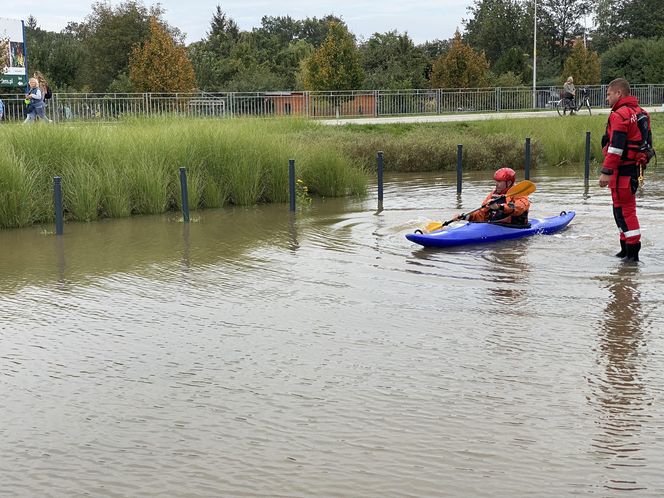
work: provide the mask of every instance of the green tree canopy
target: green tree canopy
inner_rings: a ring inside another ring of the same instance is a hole
[[[425,88],[426,84],[426,74],[427,58],[422,49],[416,47],[407,33],[399,34],[395,31],[390,31],[382,34],[376,33],[360,47],[365,75],[365,87],[371,89]]]
[[[646,39],[626,40],[606,51],[601,57],[601,83],[607,83],[618,77],[623,77],[633,84],[641,84],[664,81],[664,38]]]
[[[124,73],[128,73],[129,57],[135,45],[140,44],[146,40],[150,32],[150,18],[155,17],[173,37],[181,41],[183,36],[178,29],[169,27],[166,22],[162,20],[163,10],[158,4],[149,8],[134,0],[128,0],[113,7],[110,3],[97,2],[92,5],[92,11],[81,24],[71,23],[67,29],[82,42],[86,55],[83,66],[85,73],[82,78],[93,91],[104,92],[115,78]]]
[[[664,9],[660,0],[598,0],[595,10],[596,28],[592,35],[594,47],[602,54],[622,41],[629,39],[647,38],[647,39],[660,37],[664,35]]]
[[[532,64],[527,64],[530,58],[530,54],[524,52],[522,48],[518,46],[513,46],[506,50],[498,59],[492,68],[492,72],[498,75],[509,73],[513,76],[517,78],[519,82],[527,81],[528,79],[532,80],[532,78],[528,78],[529,74],[532,69]]]
[[[468,45],[463,43],[460,32],[457,30],[450,48],[446,55],[438,58],[434,63],[431,75],[431,85],[435,88],[470,88],[483,87],[488,85],[488,63],[484,54],[476,52],[473,48]]]
[[[344,24],[337,22],[330,22],[328,34],[322,45],[309,57],[303,63],[303,82],[306,90],[324,90],[333,91],[359,89],[363,80],[363,74],[360,61],[360,55],[353,36],[348,30]]]
[[[538,37],[542,35],[543,46],[547,49],[548,53],[553,56],[562,63],[571,50],[574,40],[585,35],[584,18],[591,13],[593,4],[592,0],[539,0],[538,5]]]
[[[521,53],[526,52],[532,45],[532,34],[533,28],[526,14],[525,7],[518,0],[476,0],[468,10],[472,17],[463,21],[465,27],[464,40],[476,50],[484,51],[490,64],[496,63],[506,51],[514,47],[519,47]]]

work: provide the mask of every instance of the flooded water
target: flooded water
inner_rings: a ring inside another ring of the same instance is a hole
[[[483,174],[468,175],[461,198],[456,196],[454,176],[398,175],[386,177],[384,210],[376,211],[375,194],[364,200],[318,200],[292,217],[284,204],[193,213],[194,222],[186,226],[174,215],[66,225],[64,237],[53,236],[51,226],[0,232],[0,396],[0,496],[19,497],[390,496],[664,496],[664,229],[664,174],[652,172],[638,206],[643,234],[642,263],[627,266],[612,255],[619,249],[608,192],[592,183],[587,191],[576,171],[534,173],[531,218],[576,210],[575,221],[561,234],[448,250],[425,250],[403,237],[417,227],[478,206],[491,186]]]

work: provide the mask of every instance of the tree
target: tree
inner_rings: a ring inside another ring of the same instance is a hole
[[[135,45],[143,43],[150,34],[150,20],[153,16],[165,27],[169,26],[161,18],[164,10],[158,5],[148,8],[134,0],[128,0],[114,8],[110,3],[98,2],[92,5],[92,12],[82,24],[71,23],[66,29],[83,43],[86,55],[83,67],[85,71],[81,79],[94,91],[102,92],[122,73],[128,73],[129,57]],[[175,39],[182,40],[182,34],[178,29],[167,27],[168,30]]]
[[[511,73],[519,79],[519,81],[524,81],[527,74],[529,74],[533,67],[526,62],[529,58],[529,54],[525,53],[521,47],[517,46],[513,46],[505,51],[503,53],[494,64],[491,71],[497,75],[501,75],[507,73]]]
[[[237,23],[217,6],[210,24],[210,29],[205,40],[193,43],[187,49],[194,68],[198,85],[201,90],[208,91],[221,91],[226,89],[227,84],[236,74],[238,70],[238,64],[233,59],[232,55],[238,45],[246,38],[246,34],[240,32]]]
[[[218,4],[212,19],[210,31],[208,33],[208,49],[212,51],[219,56],[229,56],[234,45],[238,43],[240,38],[240,31],[237,23],[224,12]]]
[[[382,34],[376,33],[365,43],[361,47],[364,71],[366,76],[365,87],[371,89],[378,89],[423,88],[425,84],[426,66],[428,61],[422,49],[417,48],[407,34],[398,34],[395,30]]]
[[[603,53],[620,42],[627,39],[650,38],[656,38],[664,34],[664,10],[661,6],[661,0],[598,0],[595,14],[597,27],[593,34],[593,43],[597,50]]]
[[[601,57],[601,83],[607,83],[618,77],[626,78],[631,84],[642,84],[662,81],[664,77],[664,38],[652,39],[626,40],[605,52]]]
[[[609,48],[618,44],[623,37],[623,29],[622,25],[624,21],[620,18],[619,5],[620,0],[598,0],[595,10],[596,28],[592,33],[592,41],[593,47],[601,53],[605,52]]]
[[[129,78],[134,88],[138,91],[165,92],[189,92],[195,89],[195,76],[192,64],[188,58],[184,46],[180,46],[157,20],[154,16],[150,21],[150,33],[148,39],[141,45],[134,48],[130,57],[129,68]]]
[[[431,85],[435,88],[474,88],[486,86],[488,83],[488,63],[484,53],[479,53],[474,50],[468,45],[463,43],[459,30],[457,30],[449,50],[446,55],[438,58],[434,63],[431,76]]]
[[[303,77],[304,87],[308,90],[325,90],[332,91],[358,89],[363,81],[363,75],[360,60],[360,56],[353,36],[342,23],[332,22],[329,25],[329,32],[323,44],[309,57],[303,63]]]
[[[515,0],[475,0],[475,4],[467,9],[473,15],[469,20],[463,20],[465,27],[464,40],[475,49],[484,51],[488,60],[492,64],[496,63],[507,50],[513,47],[519,47],[520,52],[526,52],[532,44],[532,27],[530,23],[526,24],[527,18],[524,5]]]
[[[574,39],[585,36],[585,27],[582,22],[591,11],[592,4],[591,0],[542,0],[538,5],[538,29],[544,36],[549,53],[557,58],[561,63],[570,52]]]
[[[39,28],[35,19],[31,17],[26,28],[26,37],[28,57],[28,74],[32,74],[36,71],[40,71],[46,76],[50,86],[55,89],[77,88],[81,83],[81,76],[83,69],[83,60],[85,56],[85,51],[82,43],[71,34],[66,32],[58,33],[43,30]]]
[[[600,62],[597,52],[590,51],[586,48],[581,40],[577,40],[573,47],[569,57],[565,60],[562,78],[564,80],[569,76],[573,76],[574,80],[577,85],[592,85],[599,84],[600,80]]]
[[[277,17],[264,16],[261,21],[261,26],[249,32],[239,31],[237,24],[218,7],[211,23],[211,28],[206,39],[189,45],[189,54],[195,69],[198,84],[201,89],[211,91],[233,90],[240,88],[246,91],[258,91],[262,89],[292,89],[297,87],[301,62],[313,52],[314,48],[320,45],[328,34],[328,20],[338,20],[332,16],[327,16],[321,19],[311,18],[296,20],[289,16]]]

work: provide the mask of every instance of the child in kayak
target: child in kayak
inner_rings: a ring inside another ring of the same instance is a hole
[[[496,183],[495,189],[487,196],[482,204],[487,206],[468,214],[460,214],[454,219],[459,220],[466,220],[476,222],[494,222],[513,225],[528,225],[528,213],[530,205],[528,198],[525,196],[521,197],[506,197],[505,193],[515,184],[516,176],[514,169],[504,167],[497,170],[493,177]]]

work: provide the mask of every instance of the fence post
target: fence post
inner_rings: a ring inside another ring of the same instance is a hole
[[[531,138],[526,136],[525,147],[525,169],[524,178],[529,181],[530,178],[531,155]]]
[[[383,170],[384,166],[383,151],[378,151],[377,156],[377,167],[378,197],[378,201],[381,205],[383,201],[384,190],[383,192]]]
[[[501,110],[501,101],[500,103],[501,97],[501,91],[500,87],[496,87],[495,91],[496,107],[496,111],[498,114]]]
[[[589,185],[590,161],[590,155],[591,135],[591,131],[586,131],[585,150],[584,173],[584,185],[587,186]]]
[[[56,235],[63,235],[63,205],[62,198],[61,181],[61,177],[57,176],[54,179],[54,195],[55,213]]]
[[[296,209],[296,191],[295,168],[295,159],[289,159],[289,190],[290,206],[289,210],[294,213]]]
[[[457,193],[460,194],[462,190],[462,155],[463,145],[458,143],[457,148]]]
[[[186,172],[186,167],[180,167],[179,170],[180,175],[181,191],[182,205],[183,219],[186,224],[190,221],[188,201],[188,190]]]

